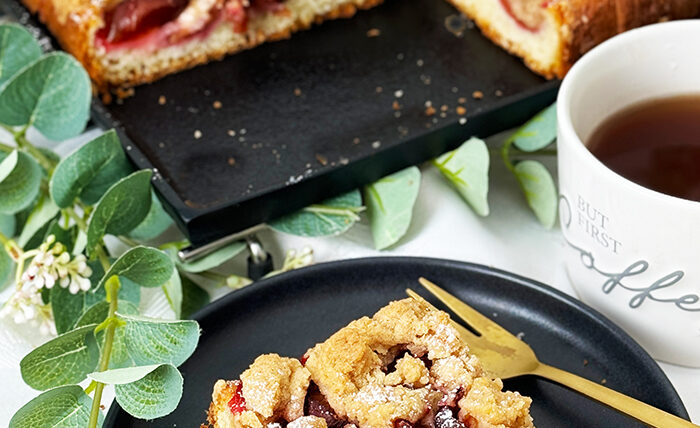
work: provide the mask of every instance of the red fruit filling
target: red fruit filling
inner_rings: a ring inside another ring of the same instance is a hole
[[[236,385],[236,389],[231,399],[229,400],[228,405],[232,413],[237,414],[247,410],[246,405],[245,399],[242,394],[242,381],[233,381]]]
[[[544,16],[542,12],[548,3],[548,0],[499,0],[503,8],[514,21],[522,28],[531,32],[536,32],[540,29]]]

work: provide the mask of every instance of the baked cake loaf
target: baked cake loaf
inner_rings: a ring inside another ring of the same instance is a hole
[[[294,32],[325,20],[352,16],[356,11],[378,5],[382,0],[22,0],[31,11],[37,14],[55,36],[65,50],[73,55],[84,65],[99,90],[126,88],[155,80],[166,75],[258,45],[266,41],[287,38]]]
[[[548,78],[563,77],[578,58],[598,44],[615,35],[633,28],[662,21],[698,17],[700,13],[700,0],[448,0],[456,7],[476,22],[484,34],[511,53],[521,57],[532,70]]]
[[[207,420],[214,428],[265,428],[270,427],[307,428],[405,428],[420,427],[443,428],[519,428],[534,427],[529,411],[531,399],[514,392],[504,392],[502,381],[487,376],[476,357],[469,354],[468,348],[450,324],[448,315],[410,298],[390,303],[371,318],[365,317],[353,322],[310,350],[299,360],[272,354],[262,355],[235,381],[218,380],[215,384]]]

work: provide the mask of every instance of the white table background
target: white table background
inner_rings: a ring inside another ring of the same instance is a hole
[[[391,250],[380,252],[373,249],[369,226],[365,219],[345,234],[337,237],[309,239],[285,235],[266,230],[257,234],[265,247],[272,254],[278,268],[287,249],[301,249],[308,246],[313,249],[316,262],[372,256],[420,256],[453,259],[478,263],[509,271],[542,282],[571,295],[575,294],[567,279],[563,265],[563,255],[566,248],[558,227],[547,231],[538,223],[527,207],[514,178],[507,172],[498,156],[492,156],[489,198],[491,213],[487,218],[477,217],[434,167],[424,165],[420,193],[414,210],[413,221],[405,237]],[[18,363],[26,353],[46,339],[26,326],[16,326],[7,320],[0,320],[0,426],[6,426],[14,412],[38,393],[22,383]],[[700,370],[659,363],[677,390],[695,423],[700,423]],[[144,289],[141,306],[147,315],[173,317],[165,299],[159,291]],[[56,149],[63,156],[85,141],[99,134],[99,130],[93,130],[80,138],[66,142]],[[245,273],[245,256],[240,256],[231,264],[239,275]],[[499,146],[503,136],[496,136],[488,141],[493,148]],[[112,391],[107,389],[103,403],[108,406],[113,396]],[[8,289],[0,294],[0,303],[8,298]],[[547,163],[553,167],[552,159]]]

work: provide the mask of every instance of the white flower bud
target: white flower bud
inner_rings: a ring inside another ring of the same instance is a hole
[[[78,282],[75,277],[73,277],[69,287],[69,292],[72,294],[77,294],[80,289],[80,286]]]
[[[70,257],[69,253],[65,252],[62,252],[57,259],[58,262],[62,264],[66,264],[70,261]]]
[[[47,272],[45,272],[42,276],[45,284],[44,284],[46,288],[50,289],[54,286],[56,279],[54,276]]]
[[[87,291],[91,288],[91,284],[90,280],[81,276],[78,276],[77,279],[79,282],[79,286],[82,291]]]
[[[69,286],[70,282],[70,278],[68,276],[64,276],[60,279],[59,283],[62,288],[65,288]]]

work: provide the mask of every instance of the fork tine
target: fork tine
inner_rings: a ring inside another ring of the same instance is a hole
[[[477,339],[478,337],[472,332],[463,326],[453,320],[450,320],[451,325],[454,327],[463,338],[465,340],[469,342]],[[421,296],[411,289],[407,287],[406,293],[411,297],[421,303],[431,308],[431,309],[438,310],[438,309],[427,301]]]
[[[499,325],[483,315],[456,297],[426,279],[421,277],[419,283],[448,307],[460,318],[481,334],[501,332],[499,333],[515,337],[509,332]]]

